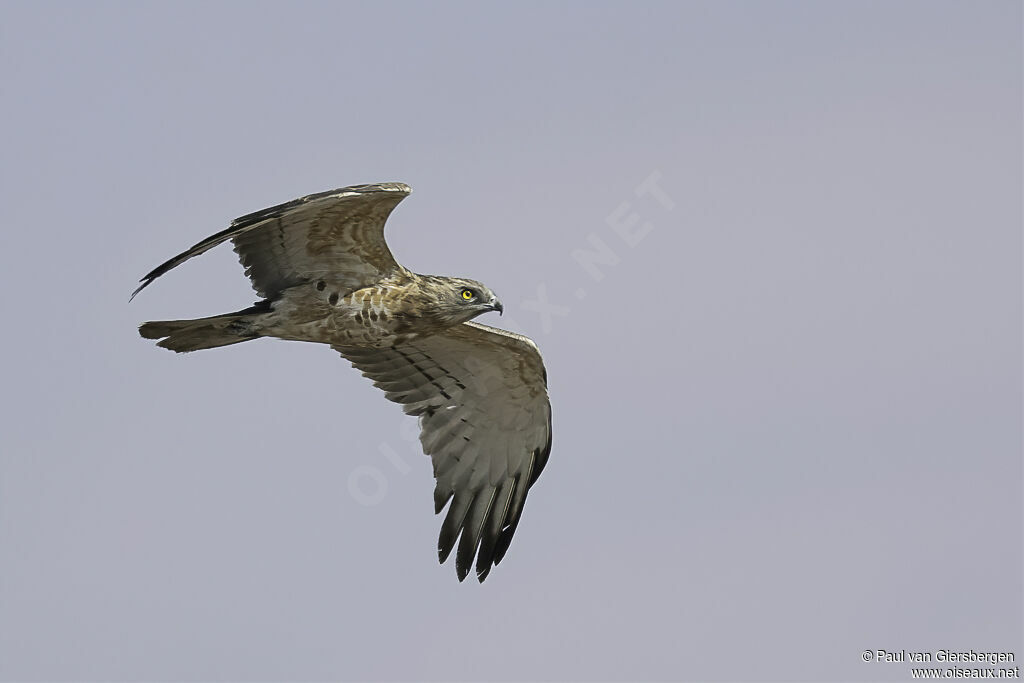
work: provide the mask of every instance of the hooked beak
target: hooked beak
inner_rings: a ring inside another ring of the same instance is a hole
[[[502,315],[504,308],[500,301],[493,297],[489,303],[491,310],[499,312],[499,315]]]

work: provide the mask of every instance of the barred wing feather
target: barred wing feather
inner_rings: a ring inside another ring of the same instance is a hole
[[[424,451],[431,456],[436,479],[435,510],[437,514],[450,502],[439,536],[438,557],[443,564],[457,544],[456,569],[460,582],[467,576],[475,558],[477,578],[483,582],[492,567],[503,559],[519,522],[528,491],[545,466],[551,448],[551,412],[543,363],[536,345],[526,337],[468,321],[442,333],[399,346],[380,349],[334,347],[386,393],[387,398],[402,405],[405,412],[420,418],[421,440]]]
[[[255,289],[262,297],[271,298],[285,288],[318,278],[327,278],[350,290],[368,285],[402,268],[395,260],[385,241],[383,231],[386,220],[395,206],[412,191],[403,183],[383,183],[348,187],[310,195],[238,218],[225,230],[209,237],[157,267],[142,278],[132,297],[164,273],[230,239]]]

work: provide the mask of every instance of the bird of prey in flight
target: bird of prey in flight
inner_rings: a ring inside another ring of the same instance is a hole
[[[404,412],[418,417],[423,451],[433,459],[435,514],[449,506],[440,531],[437,551],[443,564],[459,541],[455,561],[458,580],[463,581],[476,559],[476,576],[481,582],[504,557],[521,517],[527,494],[546,464],[551,446],[551,413],[544,366],[536,344],[526,337],[471,321],[480,314],[504,309],[492,291],[478,281],[460,278],[418,275],[396,262],[382,234],[387,216],[412,190],[399,182],[348,187],[314,194],[238,218],[228,227],[152,270],[132,296],[173,268],[229,239],[261,300],[248,309],[207,318],[145,322],[139,334],[172,351],[183,352],[226,346],[263,337],[328,344],[386,393],[386,398],[402,405]]]

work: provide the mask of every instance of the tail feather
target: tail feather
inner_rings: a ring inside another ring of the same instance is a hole
[[[261,336],[255,323],[266,309],[262,307],[256,307],[235,313],[189,320],[155,321],[143,323],[139,328],[140,336],[149,339],[159,339],[158,346],[180,353],[225,346],[255,339]]]

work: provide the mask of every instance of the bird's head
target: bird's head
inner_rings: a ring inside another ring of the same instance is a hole
[[[492,291],[481,283],[473,280],[460,278],[438,278],[432,282],[435,309],[441,318],[450,324],[459,324],[489,311],[503,312],[503,306]]]

